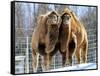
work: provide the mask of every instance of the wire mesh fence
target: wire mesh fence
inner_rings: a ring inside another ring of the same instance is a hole
[[[15,60],[15,62],[16,66],[15,64],[16,70],[15,69],[16,73],[33,73],[32,64],[32,55],[31,40],[31,36],[26,36],[26,37],[24,36],[22,37],[16,37],[15,41],[16,39],[15,46],[16,46],[15,51],[15,57],[16,55]],[[87,59],[88,63],[96,63],[97,61],[97,57],[96,59],[97,55],[96,57],[97,53],[97,29],[95,25],[95,28],[87,28],[88,38],[89,42],[87,43],[89,44],[88,51],[88,57]],[[54,55],[51,66],[51,69],[55,69],[63,67],[62,66],[62,58],[60,52],[59,54],[59,50],[56,54],[57,55]],[[75,65],[77,64],[77,60],[75,56],[73,58],[73,63],[71,64]],[[41,66],[38,67],[38,72],[41,72],[42,70]],[[32,29],[28,29],[29,32],[30,30],[32,35]],[[20,30],[20,28],[15,29],[18,30]],[[41,65],[41,63],[38,64]],[[19,56],[19,60],[18,58]],[[40,60],[41,62],[41,59]]]

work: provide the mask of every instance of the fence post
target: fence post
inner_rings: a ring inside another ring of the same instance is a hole
[[[27,71],[24,72],[29,73],[29,47],[28,43],[29,45],[28,41],[28,37],[27,35],[26,40],[27,41],[26,44],[27,44],[26,51],[26,66],[25,70]]]
[[[55,69],[56,65],[55,60],[56,56],[54,56],[54,63],[53,67],[54,65],[53,69]]]

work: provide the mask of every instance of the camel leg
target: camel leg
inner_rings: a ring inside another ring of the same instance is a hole
[[[72,34],[72,39],[69,43],[68,48],[68,59],[69,65],[73,66],[72,65],[72,58],[74,54],[76,51],[77,46],[77,42],[76,35]]]
[[[38,65],[39,61],[39,54],[34,52],[32,52],[32,60],[33,72],[37,72]]]
[[[66,52],[62,54],[62,66],[65,67],[66,65]]]
[[[48,53],[47,55],[43,56],[42,60],[43,62],[42,63],[42,67],[43,71],[47,71],[50,70],[50,65],[52,61],[52,55],[51,57]]]
[[[81,48],[77,48],[76,53],[76,57],[79,65],[81,62]]]
[[[88,43],[84,43],[84,44],[82,48],[82,57],[83,63],[86,63],[87,61],[87,55],[88,47]]]
[[[69,45],[69,49],[68,58],[69,65],[72,65],[72,58],[75,52],[77,47],[76,46],[77,44],[72,40]]]

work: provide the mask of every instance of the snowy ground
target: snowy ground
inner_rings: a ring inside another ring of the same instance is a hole
[[[84,63],[86,64],[82,63],[84,64],[79,64],[71,66],[64,67],[56,69],[48,70],[50,71],[44,71],[46,72],[50,72],[54,71],[52,72],[57,71],[72,71],[75,70],[73,71],[78,70],[84,70],[88,69],[86,70],[92,69],[96,69],[97,68],[97,64],[95,63]],[[16,67],[15,65],[16,73],[24,73],[24,71],[26,68],[24,70],[25,64],[24,65],[25,61],[24,63],[25,56],[17,56],[15,57],[16,63],[15,61]],[[29,68],[28,66],[27,70]]]
[[[96,69],[97,67],[96,63],[87,63],[83,64],[78,64],[74,66],[71,66],[62,68],[51,70],[52,71],[62,71],[75,70],[81,70],[92,69]]]

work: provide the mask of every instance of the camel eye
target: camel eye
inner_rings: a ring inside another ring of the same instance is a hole
[[[64,19],[69,20],[71,18],[70,15],[64,15]]]
[[[56,18],[57,16],[56,15],[52,15],[52,16],[49,17],[51,18]]]

